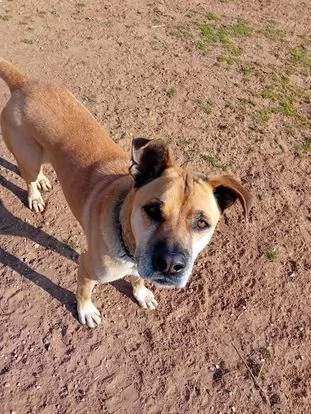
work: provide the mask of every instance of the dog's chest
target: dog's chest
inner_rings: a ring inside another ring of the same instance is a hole
[[[101,263],[96,266],[94,270],[97,278],[101,283],[105,283],[113,281],[121,278],[127,276],[134,276],[139,277],[136,263],[132,261],[123,259],[112,258],[109,256],[103,256]]]

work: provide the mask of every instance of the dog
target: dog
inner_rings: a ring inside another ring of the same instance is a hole
[[[0,59],[0,76],[7,84],[11,92],[11,96],[1,115],[1,127],[4,140],[9,150],[15,158],[21,175],[27,184],[29,208],[36,212],[42,212],[45,205],[40,191],[51,190],[51,184],[42,169],[43,163],[49,162],[54,168],[66,199],[72,212],[83,228],[87,241],[87,251],[80,256],[77,279],[77,309],[79,321],[92,329],[101,322],[100,313],[91,300],[92,290],[97,282],[107,283],[127,276],[131,277],[134,297],[143,308],[155,309],[158,304],[152,292],[144,286],[144,279],[162,287],[183,288],[188,283],[197,254],[209,243],[222,212],[237,200],[241,202],[246,218],[251,205],[251,195],[236,179],[228,175],[209,177],[190,172],[174,163],[168,146],[162,139],[135,138],[132,142],[131,154],[127,153],[110,138],[104,129],[91,114],[66,88],[29,79],[26,75],[4,59]]]

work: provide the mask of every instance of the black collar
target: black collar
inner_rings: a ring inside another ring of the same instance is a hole
[[[118,226],[119,234],[119,238],[121,246],[121,251],[119,252],[119,256],[123,259],[132,260],[130,261],[135,262],[134,255],[131,253],[129,248],[124,239],[124,235],[122,226],[121,221],[121,213],[123,204],[127,193],[121,197],[117,203],[116,208],[116,225]]]

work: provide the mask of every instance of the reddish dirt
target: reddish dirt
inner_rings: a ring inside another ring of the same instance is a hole
[[[63,83],[81,100],[124,148],[129,149],[132,136],[163,137],[170,140],[177,161],[204,173],[219,172],[227,164],[229,172],[237,176],[254,195],[254,205],[248,226],[244,223],[240,206],[232,207],[221,222],[211,244],[198,258],[189,287],[181,290],[163,290],[152,287],[160,304],[156,312],[138,308],[126,280],[96,288],[94,300],[104,316],[102,325],[94,331],[80,326],[76,318],[74,291],[78,254],[86,247],[82,231],[69,211],[54,173],[46,169],[55,186],[46,197],[47,207],[43,214],[35,214],[25,207],[26,197],[25,186],[17,171],[14,160],[0,139],[0,260],[1,289],[0,294],[0,411],[4,413],[141,413],[145,414],[172,413],[311,413],[311,362],[310,358],[311,294],[310,284],[311,206],[310,152],[304,141],[310,136],[310,98],[296,103],[304,122],[290,135],[287,120],[278,112],[269,121],[258,127],[252,115],[261,101],[259,95],[267,77],[285,65],[289,49],[304,42],[305,51],[310,47],[311,7],[309,2],[297,0],[255,1],[152,1],[99,2],[2,0],[0,4],[0,42],[2,55],[34,77]],[[282,43],[278,35],[271,39],[254,30],[251,36],[236,40],[243,49],[242,59],[226,68],[217,57],[221,44],[204,53],[185,36],[171,34],[182,27],[193,28],[193,21],[201,21],[209,12],[231,22],[242,17],[254,27],[262,27],[265,21],[273,22],[286,33],[287,41]],[[290,78],[308,93],[311,83],[310,73],[294,72]],[[245,61],[261,61],[257,76],[246,77]],[[8,88],[1,81],[0,108],[4,106],[9,96]],[[209,102],[210,110],[202,110],[202,101]]]

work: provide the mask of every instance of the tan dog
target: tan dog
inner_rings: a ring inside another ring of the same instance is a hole
[[[96,282],[106,283],[128,275],[132,276],[133,293],[141,307],[153,309],[157,306],[153,293],[144,286],[143,278],[161,286],[182,288],[187,284],[196,256],[209,242],[223,210],[233,204],[237,198],[241,201],[246,216],[250,207],[251,196],[234,178],[227,176],[208,178],[189,172],[173,164],[168,148],[162,140],[150,140],[139,138],[133,140],[131,157],[109,138],[105,130],[83,106],[64,88],[31,80],[5,60],[0,60],[0,75],[11,89],[11,98],[2,112],[1,123],[3,137],[8,148],[16,159],[20,172],[28,187],[29,207],[37,212],[44,210],[44,203],[39,190],[49,190],[52,186],[42,171],[42,162],[49,161],[55,170],[65,196],[73,213],[85,231],[88,247],[87,252],[81,255],[78,272],[77,307],[80,322],[93,328],[100,323],[100,313],[91,301],[91,293]]]

